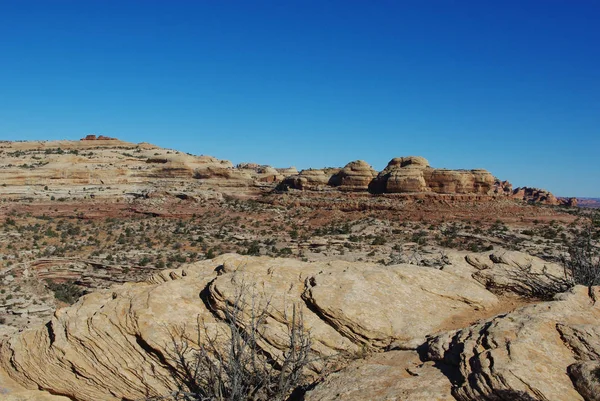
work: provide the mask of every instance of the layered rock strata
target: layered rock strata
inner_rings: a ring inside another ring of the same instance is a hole
[[[58,311],[47,325],[22,332],[0,346],[0,364],[15,381],[30,389],[40,389],[79,400],[131,400],[168,393],[175,385],[170,371],[174,366],[171,334],[176,333],[190,339],[198,338],[197,328],[200,321],[204,332],[226,341],[228,327],[222,318],[228,306],[234,304],[240,288],[246,288],[255,305],[271,304],[258,344],[265,353],[277,358],[285,349],[285,338],[295,304],[311,334],[313,353],[325,357],[355,353],[363,349],[382,349],[393,343],[413,348],[424,341],[428,333],[439,331],[447,317],[495,307],[499,300],[475,281],[466,281],[461,277],[438,270],[407,265],[385,266],[345,262],[305,263],[289,259],[252,258],[231,254],[176,270],[162,272],[146,283],[130,283],[84,296],[75,305]],[[250,324],[251,312],[245,308],[238,323],[243,327]]]
[[[466,328],[433,335],[415,351],[393,351],[375,355],[355,362],[343,370],[328,377],[305,397],[305,401],[321,401],[337,399],[352,401],[363,401],[378,399],[442,401],[447,400],[473,401],[512,400],[557,400],[596,401],[600,392],[600,306],[600,288],[588,288],[579,286],[566,293],[558,295],[554,300],[524,307],[479,322]]]
[[[576,206],[576,199],[559,199],[547,191],[539,189],[526,187],[514,189],[508,181],[500,181],[485,169],[459,170],[438,169],[430,167],[429,163],[424,157],[415,156],[394,158],[390,161],[384,170],[378,173],[369,165],[361,160],[350,162],[343,168],[312,169],[304,170],[297,174],[286,177],[282,182],[289,187],[302,190],[325,190],[329,188],[336,188],[343,191],[368,191],[374,193],[399,193],[412,194],[423,193],[446,194],[470,194],[492,196],[503,196],[528,202],[558,205]]]

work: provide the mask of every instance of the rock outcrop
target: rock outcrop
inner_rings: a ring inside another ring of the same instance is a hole
[[[385,168],[372,183],[371,187],[374,192],[399,193],[424,192],[430,192],[446,194],[491,194],[495,178],[485,170],[478,169],[474,170],[458,170],[436,169],[431,168],[427,160],[421,157],[406,157],[392,159]]]
[[[557,296],[553,301],[527,306],[477,323],[466,328],[430,336],[417,352],[393,351],[375,355],[354,363],[327,378],[306,395],[306,401],[341,399],[352,401],[365,401],[375,399],[488,401],[497,400],[598,400],[600,385],[599,369],[600,347],[600,287],[590,289],[580,286]]]
[[[339,173],[341,169],[337,168],[326,168],[324,169],[309,169],[300,171],[297,175],[286,177],[283,181],[284,184],[292,188],[303,190],[322,190],[331,186],[333,177]]]
[[[515,251],[495,251],[488,253],[470,254],[465,257],[466,261],[478,270],[472,274],[473,278],[481,283],[493,292],[506,294],[511,293],[516,295],[537,297],[542,299],[551,296],[556,293],[564,291],[567,287],[564,268],[557,263],[549,263],[539,258]]]
[[[534,203],[575,206],[577,200],[557,198],[547,191],[533,188],[518,188],[514,190],[509,182],[496,180],[487,170],[452,170],[431,168],[426,158],[415,156],[393,158],[384,170],[378,173],[367,162],[360,160],[352,161],[342,168],[307,169],[299,172],[294,168],[279,169],[254,163],[242,163],[235,166],[229,161],[207,156],[198,156],[162,148],[146,143],[135,144],[100,135],[91,134],[78,141],[46,141],[0,142],[0,193],[16,197],[25,196],[32,199],[59,198],[84,198],[89,196],[86,189],[110,185],[109,191],[93,195],[112,198],[118,194],[134,193],[141,188],[166,190],[186,188],[188,192],[198,188],[219,190],[226,194],[239,194],[242,188],[251,196],[261,189],[288,187],[301,190],[407,194],[476,195],[511,198]],[[30,190],[37,190],[54,191],[44,193]]]
[[[357,401],[387,400],[426,401],[456,401],[451,392],[452,387],[451,383],[442,371],[436,367],[434,362],[422,362],[415,351],[391,351],[383,353],[372,354],[365,359],[355,361],[346,368],[329,376],[314,389],[306,395],[305,401],[327,401],[334,400]]]
[[[357,160],[349,163],[330,179],[330,184],[344,191],[367,191],[370,184],[373,179],[378,173],[367,163],[361,160]]]
[[[578,382],[582,388],[590,388],[590,372],[600,356],[600,307],[597,301],[600,297],[600,288],[589,289],[581,286],[561,295],[554,301],[524,307],[506,315],[501,315],[466,328],[431,337],[424,348],[425,359],[442,364],[455,375],[453,394],[458,400],[530,399],[535,400],[590,400],[595,398],[584,397],[573,384]]]
[[[370,189],[374,192],[378,193],[383,192],[391,193],[412,192],[427,192],[427,186],[423,171],[428,168],[429,164],[427,160],[421,157],[404,157],[392,159],[384,170],[380,172],[370,185]]]
[[[114,140],[118,140],[117,138],[109,137],[102,135],[97,136],[94,134],[89,134],[80,140],[83,141],[93,141]]]
[[[423,193],[444,194],[468,194],[490,196],[503,196],[532,203],[540,203],[554,205],[576,206],[576,199],[559,199],[547,191],[534,188],[518,188],[513,190],[512,185],[507,181],[500,181],[485,169],[460,170],[438,169],[430,167],[429,163],[425,158],[418,156],[396,157],[390,161],[384,170],[378,173],[365,162],[361,160],[350,162],[343,168],[314,169],[304,170],[297,174],[287,176],[281,183],[291,188],[303,190],[317,190],[322,191],[331,186],[343,191],[368,191],[372,193],[390,193],[419,194]]]
[[[541,203],[553,205],[557,205],[561,203],[554,195],[547,191],[539,188],[520,187],[515,189],[514,189],[511,195],[512,198],[522,200],[533,203]]]
[[[162,148],[146,143],[135,144],[108,137],[91,134],[77,141],[0,142],[0,175],[1,193],[8,195],[25,194],[31,198],[48,200],[52,196],[64,198],[81,198],[89,196],[89,191],[94,192],[94,196],[113,197],[125,193],[134,193],[140,190],[180,190],[184,185],[188,192],[200,187],[227,191],[228,187],[235,191],[241,187],[259,187],[279,182],[287,175],[297,173],[296,169],[285,169],[281,172],[271,167],[248,163],[234,167],[231,162],[208,156],[198,156]],[[96,190],[103,186],[101,194]]]
[[[286,337],[293,313],[301,314],[305,329],[311,332],[313,355],[329,360],[344,355],[361,355],[389,350],[357,361],[328,377],[306,395],[306,400],[344,399],[352,401],[380,399],[441,400],[482,400],[513,399],[552,400],[597,400],[600,351],[600,288],[577,287],[550,300],[477,321],[476,316],[486,310],[489,316],[499,307],[499,299],[470,276],[475,273],[534,265],[538,262],[519,253],[473,254],[462,264],[455,254],[442,270],[403,264],[390,266],[339,261],[306,263],[290,259],[276,259],[228,254],[173,270],[160,271],[145,283],[130,283],[86,295],[71,307],[59,310],[48,324],[21,332],[0,344],[0,383],[7,383],[5,394],[15,400],[26,394],[32,399],[59,401],[61,396],[76,400],[132,400],[167,394],[174,386],[173,338],[187,338],[192,346],[205,335],[217,339],[217,352],[225,352],[229,327],[224,318],[233,304],[239,306],[238,330],[251,325],[253,306],[267,310],[257,343],[263,353],[277,360],[286,349]],[[465,328],[447,331],[454,319],[468,319]],[[316,374],[324,365],[317,363],[310,366]],[[246,303],[237,302],[241,293],[248,297]]]
[[[285,338],[293,306],[297,305],[313,341],[313,352],[322,356],[356,353],[362,349],[381,349],[393,343],[412,348],[424,341],[426,334],[442,330],[446,318],[496,306],[498,299],[476,282],[438,270],[408,265],[386,266],[344,262],[305,263],[289,259],[254,258],[228,254],[213,260],[196,263],[179,270],[163,271],[147,283],[131,283],[83,296],[75,305],[58,311],[48,325],[24,331],[0,346],[0,363],[13,380],[30,389],[40,389],[79,400],[109,400],[138,399],[167,393],[175,384],[168,370],[173,367],[171,334],[185,331],[187,338],[196,339],[198,321],[206,331],[226,340],[228,325],[221,320],[224,310],[234,302],[240,288],[246,288],[256,306],[270,302],[269,313],[258,344],[265,352],[276,357],[285,349]],[[245,308],[239,323],[242,327],[249,324],[250,314]]]

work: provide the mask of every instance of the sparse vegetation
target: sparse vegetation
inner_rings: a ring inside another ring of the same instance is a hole
[[[85,292],[78,286],[72,282],[67,282],[57,283],[49,280],[47,283],[48,288],[53,291],[56,299],[68,304],[72,304],[76,302]]]

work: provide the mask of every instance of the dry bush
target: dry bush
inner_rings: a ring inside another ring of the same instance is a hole
[[[204,322],[198,322],[197,331],[197,339],[193,340],[186,337],[184,327],[171,332],[172,349],[168,356],[169,362],[173,367],[171,374],[178,387],[172,394],[151,400],[220,401],[283,401],[288,399],[294,390],[301,388],[307,381],[306,373],[311,361],[311,340],[309,332],[305,329],[302,315],[294,304],[291,318],[287,326],[287,347],[281,356],[268,355],[259,346],[265,327],[265,323],[271,307],[269,302],[259,307],[256,297],[253,293],[249,303],[247,298],[248,288],[242,285],[235,295],[233,304],[228,306],[223,314],[227,329],[223,332],[213,335]],[[248,321],[244,322],[244,314],[250,315]]]
[[[590,226],[584,230],[583,235],[575,239],[569,248],[569,256],[562,259],[565,272],[565,277],[572,286],[577,285],[584,285],[589,287],[593,286],[600,285],[600,257],[598,249],[593,242],[593,227]]]

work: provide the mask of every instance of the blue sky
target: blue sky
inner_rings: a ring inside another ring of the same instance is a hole
[[[600,196],[600,2],[591,0],[416,1],[192,1],[0,0],[0,139],[78,139],[88,133],[103,134],[134,142],[144,141],[196,154],[207,154],[237,162],[249,161],[277,166],[317,167],[341,166],[354,159],[364,159],[379,170],[394,156],[423,155],[436,168],[485,168],[518,186],[540,186],[560,196]]]

